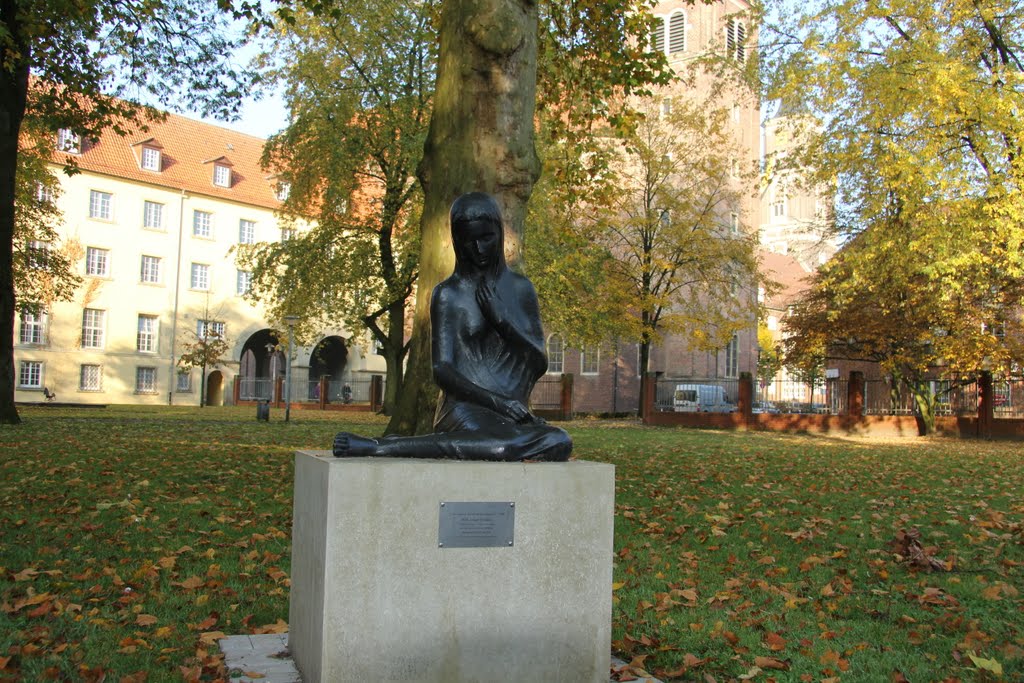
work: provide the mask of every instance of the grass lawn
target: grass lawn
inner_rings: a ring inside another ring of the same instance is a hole
[[[1024,448],[1019,444],[945,440],[880,442],[689,430],[650,429],[620,422],[578,421],[567,426],[576,440],[576,457],[616,464],[617,481],[613,648],[628,662],[669,680],[859,681],[1024,680]],[[24,408],[24,425],[0,429],[0,681],[75,680],[117,681],[214,680],[220,671],[215,641],[219,634],[273,632],[287,627],[293,449],[327,447],[338,429],[378,433],[384,421],[369,415],[293,411],[290,425],[276,409],[269,424],[255,421],[255,408],[115,408],[101,409]],[[893,553],[899,532],[918,528],[923,549],[916,562]]]

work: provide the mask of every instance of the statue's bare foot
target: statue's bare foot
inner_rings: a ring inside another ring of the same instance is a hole
[[[333,444],[333,455],[336,457],[368,457],[376,455],[378,447],[378,442],[374,439],[360,436],[346,432],[342,432],[336,435]]]

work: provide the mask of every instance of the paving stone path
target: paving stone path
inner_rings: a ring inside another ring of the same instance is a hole
[[[231,676],[232,683],[301,683],[301,678],[288,651],[288,634],[279,634],[229,636],[219,641],[220,649],[225,655],[225,665]],[[636,683],[662,683],[656,678],[641,678]],[[617,667],[625,666],[625,662],[612,657],[612,666]]]

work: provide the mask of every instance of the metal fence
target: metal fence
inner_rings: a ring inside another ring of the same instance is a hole
[[[371,379],[367,377],[344,380],[328,381],[326,402],[339,404],[352,403],[370,403],[371,393]],[[252,378],[240,377],[239,382],[239,401],[274,401],[275,379],[262,377]],[[321,381],[293,378],[291,382],[291,399],[293,403],[316,403],[320,401]],[[282,383],[281,392],[281,401],[286,397],[286,388]],[[386,386],[386,377],[381,387]]]
[[[271,401],[274,397],[274,380],[270,378],[241,377],[239,399],[246,401]]]
[[[914,415],[916,411],[914,396],[907,385],[889,380],[866,380],[864,392],[864,415]],[[966,382],[946,380],[935,380],[930,382],[930,389],[936,397],[935,414],[941,416],[968,416],[977,414],[978,402],[978,392],[977,383],[973,381]]]
[[[544,375],[537,381],[531,394],[529,403],[532,409],[551,410],[557,410],[561,408],[562,386],[562,379],[561,375]]]
[[[739,380],[734,378],[661,378],[656,381],[655,390],[655,410],[667,412],[735,412],[738,408],[737,404],[738,396]]]
[[[355,378],[348,380],[329,380],[327,402],[334,404],[363,403],[370,403],[371,397],[371,378]],[[382,381],[382,390],[385,385]]]
[[[1024,378],[1005,381],[998,381],[993,384],[993,410],[995,418],[1024,418]]]
[[[812,383],[789,379],[778,379],[768,383],[759,382],[755,391],[753,411],[767,413],[806,414],[810,413],[823,414],[838,414],[846,410],[847,388],[847,380],[834,379],[817,381]]]

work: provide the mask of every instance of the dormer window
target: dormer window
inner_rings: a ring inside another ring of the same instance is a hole
[[[219,163],[214,165],[214,177],[213,182],[215,186],[227,188],[231,186],[231,168],[225,165]]]
[[[57,137],[57,147],[58,151],[74,154],[81,154],[81,147],[80,136],[72,130],[63,128],[58,130]]]
[[[155,148],[146,146],[142,148],[141,157],[141,167],[146,170],[158,172],[162,170],[161,151]]]
[[[290,194],[291,187],[291,183],[284,181],[277,183],[276,192],[276,196],[279,201],[286,201]]]

